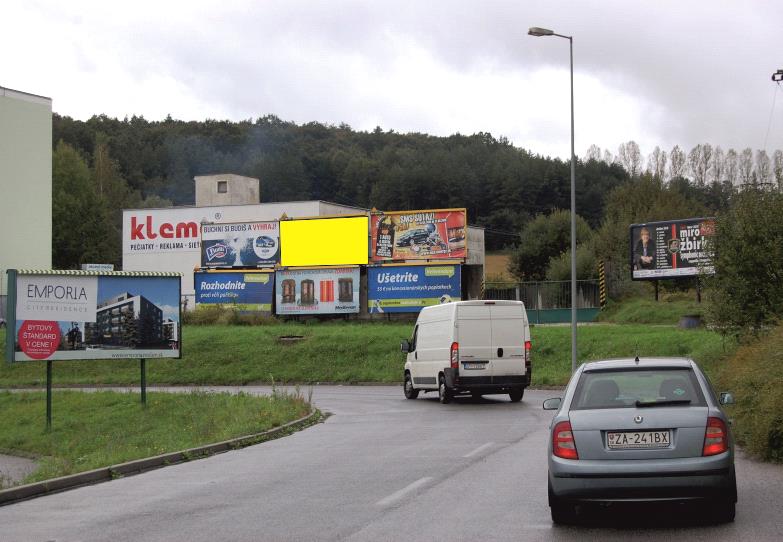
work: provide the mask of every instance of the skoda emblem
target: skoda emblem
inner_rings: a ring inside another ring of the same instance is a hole
[[[643,422],[643,417],[640,415],[638,415],[634,417],[634,422],[638,424]]]

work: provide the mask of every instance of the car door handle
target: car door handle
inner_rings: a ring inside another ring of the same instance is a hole
[[[498,358],[503,357],[503,352],[504,354],[503,348],[498,348],[497,351]]]

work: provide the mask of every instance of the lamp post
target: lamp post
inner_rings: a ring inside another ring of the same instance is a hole
[[[576,226],[575,191],[575,165],[574,142],[574,103],[573,80],[573,36],[560,35],[551,30],[537,27],[530,27],[528,34],[535,37],[554,36],[569,39],[570,59],[570,86],[571,108],[571,184],[570,188],[571,222],[571,359],[572,373],[576,371],[577,355],[577,286],[576,263]]]

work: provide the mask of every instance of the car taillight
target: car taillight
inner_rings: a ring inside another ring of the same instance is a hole
[[[579,459],[577,450],[575,444],[572,429],[569,421],[563,421],[556,424],[552,434],[553,452],[555,456],[566,459]]]
[[[524,346],[525,367],[528,369],[531,367],[531,351],[532,345],[531,341],[525,341]]]
[[[703,456],[709,456],[719,454],[728,450],[728,433],[726,425],[722,419],[715,417],[709,417],[706,428],[703,449]]]
[[[453,342],[451,346],[450,361],[451,366],[454,370],[459,368],[459,346],[458,342]]]

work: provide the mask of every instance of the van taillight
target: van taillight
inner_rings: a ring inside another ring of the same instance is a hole
[[[450,364],[453,369],[459,369],[459,346],[458,342],[453,342],[451,346],[450,357]]]
[[[714,417],[709,417],[706,428],[703,449],[703,456],[709,456],[719,454],[728,450],[728,433],[726,425],[722,419]]]
[[[524,352],[525,366],[528,370],[531,366],[531,353],[532,345],[531,341],[525,341],[524,346]]]
[[[556,424],[552,434],[553,454],[558,457],[566,459],[579,459],[577,450],[575,444],[572,429],[569,421],[563,421]]]

